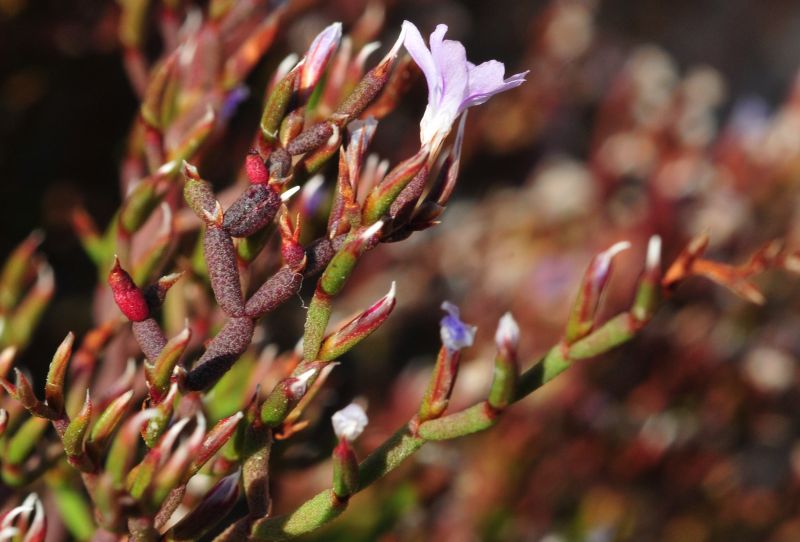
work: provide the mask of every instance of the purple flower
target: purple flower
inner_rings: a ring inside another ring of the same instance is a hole
[[[460,313],[458,307],[447,301],[442,303],[441,308],[449,314],[440,320],[440,334],[443,345],[450,351],[458,351],[473,344],[474,339],[477,328],[474,326],[466,324],[460,320]]]
[[[430,37],[430,51],[426,45],[419,31],[413,23],[406,21],[402,24],[405,35],[404,45],[425,76],[429,91],[427,107],[421,122],[421,144],[431,146],[431,153],[435,154],[442,142],[448,135],[453,124],[460,114],[470,107],[484,103],[493,95],[518,86],[523,83],[528,72],[518,73],[504,80],[505,69],[504,64],[495,60],[487,61],[477,66],[467,61],[464,46],[458,41],[443,39],[447,29],[447,25],[439,24]]]

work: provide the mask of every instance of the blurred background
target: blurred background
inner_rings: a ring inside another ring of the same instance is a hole
[[[471,61],[502,60],[509,74],[531,69],[527,84],[471,112],[459,185],[441,226],[371,253],[338,309],[342,316],[367,304],[393,280],[398,282],[398,308],[384,328],[352,353],[335,375],[323,403],[332,407],[359,395],[369,400],[372,422],[360,445],[367,452],[413,414],[438,345],[439,304],[447,298],[461,305],[463,319],[479,326],[478,343],[466,355],[453,407],[484,398],[490,380],[494,326],[501,313],[511,310],[522,326],[521,358],[526,367],[558,340],[581,276],[592,255],[625,238],[634,246],[621,257],[602,309],[606,317],[628,308],[649,235],[661,234],[668,263],[695,234],[709,233],[711,258],[739,264],[765,242],[779,237],[799,246],[800,87],[795,87],[800,58],[800,6],[792,0],[387,1],[383,40],[392,41],[403,19],[411,19],[427,34],[438,22],[449,24],[449,37],[463,41]],[[356,498],[347,514],[310,540],[393,540],[589,542],[635,541],[692,542],[800,541],[800,400],[797,365],[800,354],[800,281],[784,272],[769,272],[758,280],[767,302],[756,306],[701,278],[682,286],[637,339],[613,353],[581,365],[509,411],[492,431],[453,442],[430,444],[403,467]],[[103,226],[120,204],[119,165],[138,102],[125,74],[117,38],[118,7],[114,2],[79,0],[0,0],[0,255],[4,256],[36,227],[45,231],[43,250],[55,270],[56,294],[20,363],[42,368],[68,329],[80,335],[93,325],[91,307],[97,273],[72,232],[68,213],[79,203]],[[269,56],[249,78],[251,95],[238,109],[224,140],[213,142],[203,166],[218,190],[230,184],[256,127],[264,84],[284,54],[302,51],[317,32],[332,21],[343,20],[346,32],[364,12],[365,1],[299,2]],[[329,463],[306,468],[314,444],[302,438],[285,452],[287,467],[275,483],[277,512],[290,510],[329,481]],[[401,106],[379,126],[374,150],[394,163],[413,152],[426,93],[419,77]],[[266,337],[289,349],[302,326],[302,313],[296,306],[278,331],[267,322]]]

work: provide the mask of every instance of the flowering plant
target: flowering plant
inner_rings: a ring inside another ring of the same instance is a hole
[[[282,446],[323,424],[319,399],[340,361],[388,320],[399,302],[396,287],[351,318],[336,321],[335,305],[371,252],[438,225],[457,185],[468,109],[523,84],[528,71],[505,78],[505,66],[496,60],[471,65],[460,42],[443,39],[448,27],[439,24],[426,46],[416,26],[406,20],[394,44],[374,67],[365,69],[375,45],[365,44],[357,54],[337,22],[316,35],[302,59],[291,56],[281,63],[267,86],[259,124],[232,188],[218,192],[204,176],[203,154],[219,142],[244,94],[244,79],[268,49],[287,11],[282,7],[271,12],[261,3],[212,1],[206,13],[191,12],[178,30],[174,5],[163,12],[163,54],[150,64],[144,51],[146,28],[141,2],[122,1],[121,35],[127,68],[142,101],[123,164],[124,201],[103,233],[84,209],[73,211],[75,231],[106,283],[98,289],[95,308],[98,324],[79,341],[70,332],[55,352],[41,393],[15,364],[54,288],[51,270],[36,253],[39,236],[34,234],[9,257],[0,283],[2,318],[0,453],[3,483],[17,492],[40,484],[53,493],[64,524],[75,538],[103,540],[280,540],[310,533],[344,513],[352,497],[398,467],[427,443],[454,439],[491,428],[510,407],[579,362],[600,355],[634,338],[678,284],[694,274],[709,277],[754,301],[761,298],[750,277],[770,267],[796,268],[796,256],[781,247],[762,251],[743,267],[726,266],[704,258],[709,239],[698,236],[662,274],[660,236],[651,236],[631,307],[606,320],[600,310],[615,259],[632,244],[620,240],[590,260],[560,339],[536,364],[522,363],[519,352],[526,333],[509,312],[500,318],[495,332],[494,367],[486,397],[462,408],[451,405],[463,354],[476,340],[476,327],[462,321],[458,306],[444,300],[437,360],[412,417],[365,455],[356,442],[369,422],[364,406],[357,401],[333,413],[330,486],[285,513],[274,513],[269,483]],[[367,155],[374,136],[402,96],[409,72],[420,69],[428,85],[428,101],[420,123],[419,149],[392,167]],[[306,292],[310,296],[299,346],[284,353],[262,345],[263,321]],[[41,503],[35,495],[0,517],[0,539],[43,540],[46,527]],[[444,147],[457,120],[459,125],[449,148]]]

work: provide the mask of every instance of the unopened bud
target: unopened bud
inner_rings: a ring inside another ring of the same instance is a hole
[[[131,390],[115,399],[102,413],[93,426],[87,443],[95,457],[99,457],[101,453],[105,450],[114,432],[122,421],[129,408],[134,394],[133,390]]]
[[[317,371],[316,369],[310,369],[293,378],[289,382],[288,389],[292,400],[298,400],[304,396],[307,390],[309,381],[316,375]]]
[[[516,348],[519,338],[520,328],[510,312],[508,312],[503,315],[499,321],[495,336],[495,341],[498,348]]]
[[[624,241],[613,244],[610,248],[594,257],[590,263],[583,277],[582,284],[575,302],[566,328],[565,337],[566,344],[571,344],[589,333],[594,325],[595,314],[602,294],[609,280],[612,262],[614,257],[631,246],[629,242]]]
[[[245,160],[245,168],[249,181],[254,184],[266,184],[269,180],[269,171],[264,161],[258,153],[253,151],[248,154]]]
[[[381,325],[390,315],[396,304],[396,285],[393,281],[391,287],[387,294],[362,313],[343,325],[324,340],[319,351],[318,358],[323,361],[337,359],[367,337]]]
[[[649,271],[656,270],[660,267],[662,246],[661,236],[655,235],[650,238],[648,243],[646,261],[646,269]]]
[[[300,91],[308,95],[316,85],[320,79],[331,57],[338,46],[342,35],[342,25],[339,21],[330,25],[317,35],[311,44],[306,54],[304,62],[301,69],[300,78]]]
[[[148,305],[142,292],[135,284],[130,276],[121,266],[118,258],[115,256],[115,261],[108,278],[108,282],[111,288],[116,303],[124,315],[130,320],[134,322],[140,322],[148,318],[150,314]]]
[[[57,413],[61,414],[64,404],[64,383],[67,367],[70,360],[75,336],[71,331],[62,342],[54,355],[50,365],[45,386],[45,396],[47,405]]]
[[[189,206],[199,218],[203,219],[205,212],[213,212],[217,202],[211,184],[200,178],[197,168],[184,160],[183,165],[184,184],[183,195],[185,200]]]

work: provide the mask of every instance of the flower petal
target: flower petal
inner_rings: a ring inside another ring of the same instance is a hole
[[[496,94],[520,85],[524,82],[528,71],[516,74],[504,80],[505,67],[503,63],[495,60],[490,60],[479,65],[469,67],[469,78],[467,95],[462,104],[462,110],[472,106],[482,104],[492,96]]]
[[[344,439],[351,442],[359,437],[368,423],[368,418],[363,408],[354,402],[344,408],[336,412],[332,417],[332,423],[335,433],[339,439]]]
[[[468,65],[464,45],[457,41],[443,39],[447,29],[446,25],[440,24],[430,36],[431,51],[434,62],[440,74],[439,107],[453,111],[451,122],[455,120],[459,106],[466,96],[469,78],[468,73]]]
[[[419,67],[425,76],[429,92],[429,103],[433,101],[435,89],[439,87],[440,83],[440,77],[432,55],[416,26],[412,23],[408,21],[403,21],[403,31],[405,32],[404,45],[414,61]]]
[[[460,318],[460,312],[457,306],[448,301],[442,303],[441,308],[449,314],[440,320],[440,334],[443,346],[451,351],[458,351],[467,347],[472,346],[477,329],[477,327],[464,323]]]

